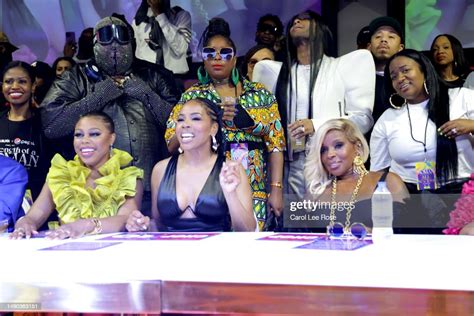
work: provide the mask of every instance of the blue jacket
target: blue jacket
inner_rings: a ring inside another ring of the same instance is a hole
[[[8,230],[11,231],[18,218],[24,215],[21,206],[28,180],[27,170],[19,163],[9,158],[0,155],[0,221],[8,220]]]

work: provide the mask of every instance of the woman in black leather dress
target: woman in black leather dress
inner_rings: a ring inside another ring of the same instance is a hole
[[[139,231],[150,230],[198,232],[221,231],[254,231],[256,227],[256,221],[253,214],[251,190],[246,174],[239,161],[226,160],[218,145],[222,138],[219,125],[220,119],[218,115],[220,111],[212,101],[197,98],[184,103],[177,120],[176,133],[180,147],[180,154],[164,160],[155,165],[152,175],[152,219],[142,215],[139,211],[132,212],[126,226],[128,231]]]

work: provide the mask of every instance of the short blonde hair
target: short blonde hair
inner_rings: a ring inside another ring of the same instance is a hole
[[[335,130],[340,131],[345,135],[352,144],[360,144],[361,150],[360,155],[364,162],[368,159],[369,151],[369,147],[365,138],[359,128],[351,121],[347,119],[340,118],[338,119],[332,119],[327,121],[319,127],[311,139],[308,145],[309,152],[306,159],[304,171],[305,178],[310,192],[315,195],[320,195],[324,190],[330,180],[330,176],[328,172],[324,167],[321,160],[321,149],[324,139],[328,132]]]

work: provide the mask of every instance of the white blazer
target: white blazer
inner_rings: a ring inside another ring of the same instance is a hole
[[[314,129],[316,130],[327,120],[340,117],[350,119],[365,133],[369,131],[373,124],[372,112],[373,108],[375,91],[375,65],[371,53],[367,50],[361,49],[337,58],[329,57],[324,55],[322,61],[312,96],[312,108]],[[282,66],[281,62],[264,60],[256,64],[253,74],[253,80],[262,83],[275,94],[277,79]],[[294,113],[288,113],[287,117],[290,122],[294,121]],[[292,65],[292,74],[294,74],[296,66]]]

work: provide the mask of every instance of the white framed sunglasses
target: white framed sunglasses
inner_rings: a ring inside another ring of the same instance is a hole
[[[220,55],[221,59],[227,61],[231,60],[234,56],[234,51],[232,47],[227,47],[221,48],[218,52],[215,48],[211,47],[204,47],[202,50],[202,59],[205,60],[214,60],[218,54]]]

